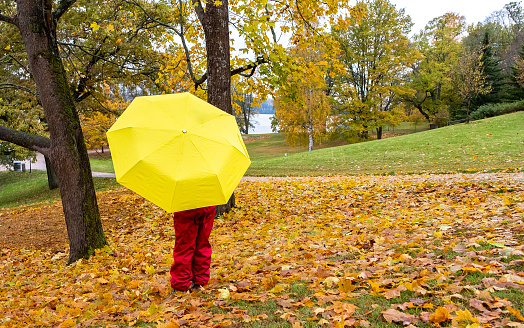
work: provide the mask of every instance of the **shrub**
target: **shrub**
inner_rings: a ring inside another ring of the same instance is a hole
[[[489,104],[481,106],[475,111],[471,113],[470,120],[476,120],[507,114],[519,111],[524,111],[524,100],[520,100],[512,103],[507,103]]]

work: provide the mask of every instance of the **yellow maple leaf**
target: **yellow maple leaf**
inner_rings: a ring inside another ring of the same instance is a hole
[[[429,318],[432,323],[441,323],[445,321],[450,320],[451,318],[449,311],[446,308],[442,307],[438,307],[433,314],[430,315]]]
[[[340,292],[345,293],[351,292],[356,289],[356,286],[352,284],[352,281],[353,280],[345,278],[347,279],[341,279],[338,284],[338,288]]]
[[[457,315],[456,320],[459,321],[467,321],[475,323],[477,323],[479,322],[467,309],[463,311],[457,310],[456,313]]]
[[[368,283],[369,283],[371,287],[374,292],[379,292],[383,290],[380,287],[381,283],[379,282],[368,281]]]

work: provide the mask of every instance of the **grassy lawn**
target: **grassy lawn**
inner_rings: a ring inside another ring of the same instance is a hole
[[[0,208],[10,208],[30,204],[49,203],[60,198],[59,189],[49,190],[47,180],[47,175],[45,171],[32,170],[32,172],[24,172],[4,171],[0,172],[0,186],[3,186],[0,190]],[[101,191],[113,188],[119,186],[115,179],[101,178],[94,178],[95,190]]]
[[[524,133],[521,128],[524,124],[524,113],[521,112],[473,122],[466,124],[460,124],[392,138],[342,146],[320,149],[309,152],[298,150],[285,156],[282,154],[278,156],[266,149],[264,157],[260,156],[257,149],[262,149],[266,147],[264,143],[273,143],[273,137],[253,144],[246,144],[252,157],[252,164],[245,175],[252,176],[298,176],[374,174],[445,172],[470,171],[494,171],[524,167]]]
[[[111,157],[109,152],[105,152],[103,153],[97,152],[99,153],[92,153],[90,154],[90,158],[91,168],[93,172],[95,172],[114,173],[114,169]]]

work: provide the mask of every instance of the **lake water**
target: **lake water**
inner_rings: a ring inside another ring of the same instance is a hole
[[[249,134],[264,134],[273,133],[271,129],[271,118],[275,115],[273,114],[259,114],[255,115],[251,118],[252,122],[255,127],[255,128],[249,130]]]

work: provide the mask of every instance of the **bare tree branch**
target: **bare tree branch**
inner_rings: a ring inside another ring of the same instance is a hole
[[[135,6],[139,8],[148,18],[162,26],[173,31],[178,35],[180,36],[180,32],[173,26],[164,22],[161,21],[150,15],[147,11],[142,5],[137,2],[133,0],[122,0],[127,3]]]
[[[0,83],[0,89],[16,89],[25,91],[37,97],[40,95],[35,91],[34,91],[29,88],[22,86],[17,85],[12,83]]]
[[[231,76],[233,76],[239,74],[245,77],[249,77],[253,76],[255,72],[257,67],[261,65],[269,62],[266,57],[260,56],[259,56],[256,61],[248,65],[237,68],[231,71]],[[241,74],[244,72],[250,70],[251,70],[252,71],[248,74]]]
[[[146,9],[137,2],[133,0],[124,0],[126,3],[134,5],[138,7],[147,17],[161,26],[173,31],[181,40],[185,55],[189,74],[191,79],[195,85],[195,89],[200,85],[205,82],[207,78],[205,73],[201,78],[197,79],[194,73],[190,57],[189,48],[186,42],[184,31],[183,13],[182,2],[180,1],[178,2],[179,14],[179,18],[180,30],[173,26],[157,19],[149,14]],[[198,2],[197,8],[198,7],[203,10],[200,1],[194,0],[193,4],[194,3]],[[196,8],[198,15],[198,9]],[[202,20],[204,17],[202,14]],[[200,20],[200,14],[199,17]]]
[[[277,40],[276,34],[273,26],[270,26],[270,28],[273,38],[274,43],[278,43]],[[266,11],[266,13],[269,17],[270,16],[270,12],[269,11],[267,3],[265,7]],[[269,21],[269,18],[268,19]]]
[[[53,18],[55,22],[58,22],[61,17],[76,1],[77,0],[61,0],[57,8],[57,9],[54,10],[53,14]]]
[[[0,62],[4,61],[5,58],[9,58],[13,61],[18,64],[21,69],[27,74],[30,76],[31,75],[31,71],[30,73],[29,69],[13,56],[11,55],[6,55]]]
[[[0,15],[0,21],[3,21],[13,25],[18,26],[18,19],[17,21],[16,17],[12,17],[4,15],[1,12]]]

